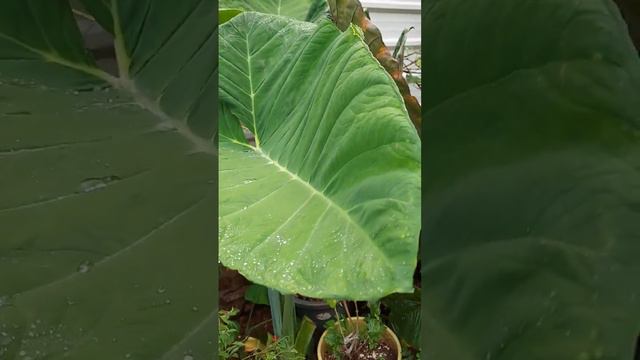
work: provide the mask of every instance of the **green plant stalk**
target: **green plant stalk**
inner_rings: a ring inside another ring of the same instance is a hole
[[[126,48],[124,41],[124,35],[122,29],[118,7],[118,1],[112,0],[111,5],[112,16],[114,24],[114,46],[116,55],[116,59],[118,67],[118,72],[121,79],[129,80],[129,69],[131,61]]]
[[[293,343],[294,339],[296,322],[295,307],[292,295],[283,295],[283,312],[282,316],[283,320],[282,327],[282,337],[288,337]]]
[[[336,317],[336,323],[338,326],[338,328],[343,338],[346,336],[342,328],[339,314],[336,307],[333,308],[333,309],[335,313]]]
[[[348,308],[348,304],[346,300],[343,300],[341,303],[345,311],[347,318],[348,319],[352,318],[352,317]],[[348,332],[352,332],[353,331],[353,327],[350,321],[347,321],[346,324]],[[353,322],[355,323],[356,333],[358,333],[358,328],[357,321]]]
[[[247,336],[249,336],[248,330],[249,332],[249,326],[251,321],[255,306],[255,304],[252,304],[251,307],[247,322],[247,323],[245,327],[245,333],[243,333]]]
[[[268,287],[268,295],[274,333],[275,336],[282,337],[282,311],[280,297],[280,293],[276,290]]]

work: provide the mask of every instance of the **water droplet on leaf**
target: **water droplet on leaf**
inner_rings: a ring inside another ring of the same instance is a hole
[[[90,271],[92,264],[90,261],[86,261],[84,262],[78,266],[77,271],[81,273],[86,273],[89,271]]]
[[[103,177],[95,178],[88,178],[82,181],[80,185],[80,190],[83,192],[89,192],[97,190],[106,187],[110,183],[117,181],[122,179],[120,177],[113,175]]]

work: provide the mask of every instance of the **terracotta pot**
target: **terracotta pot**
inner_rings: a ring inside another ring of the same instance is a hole
[[[401,346],[399,341],[397,337],[393,331],[389,327],[385,326],[385,330],[383,334],[383,338],[393,347],[396,353],[396,360],[401,360]],[[327,346],[324,341],[327,331],[326,329],[320,338],[317,348],[317,360],[324,360],[323,355],[327,348]],[[356,321],[359,327],[365,327],[366,325],[364,317],[352,317],[347,319],[348,322],[352,324]]]

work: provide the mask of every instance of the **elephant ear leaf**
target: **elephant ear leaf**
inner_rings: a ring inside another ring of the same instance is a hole
[[[314,22],[320,19],[323,15],[327,13],[328,7],[326,0],[263,0],[259,1],[253,0],[221,0],[219,3],[220,8],[238,8],[247,11],[252,11],[269,14],[284,16],[299,20]]]
[[[376,299],[393,292],[411,292],[420,225],[420,140],[409,119],[398,91],[390,77],[372,56],[357,31],[341,32],[328,20],[313,24],[278,16],[246,12],[220,27],[220,98],[232,116],[224,116],[220,125],[220,182],[219,225],[220,259],[226,266],[238,270],[251,280],[286,293],[298,293],[318,298]],[[236,137],[240,125],[254,134],[255,146]]]
[[[244,10],[238,9],[219,9],[218,12],[218,18],[219,24],[222,24],[228,21],[242,12]]]
[[[214,137],[217,131],[215,100],[217,81],[215,6],[209,2],[192,0],[176,2],[138,1],[86,1],[85,11],[101,22],[112,22],[103,28],[114,33],[119,72],[116,76],[97,68],[84,45],[70,6],[66,1],[3,0],[0,8],[0,233],[0,359],[34,358],[61,359],[182,359],[187,353],[196,358],[208,357],[216,350],[209,339],[215,328],[216,290],[212,283],[216,268],[216,244],[212,221],[217,199]]]
[[[426,171],[430,175],[425,190],[425,253],[423,260],[424,300],[423,326],[429,339],[423,350],[429,358],[462,360],[605,359],[631,360],[640,327],[640,262],[640,136],[640,62],[617,7],[611,1],[587,0],[578,2],[552,1],[436,0],[427,5],[423,30],[429,50],[421,61],[430,74],[422,89],[425,101]]]

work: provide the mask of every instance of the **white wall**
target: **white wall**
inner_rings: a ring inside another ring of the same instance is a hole
[[[369,10],[370,17],[374,24],[380,29],[385,43],[389,48],[393,48],[402,31],[411,26],[415,28],[409,32],[407,40],[407,46],[421,46],[421,4],[420,0],[361,0],[363,7]]]
[[[406,53],[419,52],[421,48],[421,0],[360,0],[364,8],[368,9],[372,22],[378,27],[382,34],[384,43],[388,48],[393,49],[400,35],[404,29],[412,26],[415,28],[409,32],[406,43],[407,48]],[[421,92],[419,88],[413,84],[409,85],[412,94],[420,101],[421,97]],[[412,69],[412,73],[419,75],[421,73],[416,69]]]

